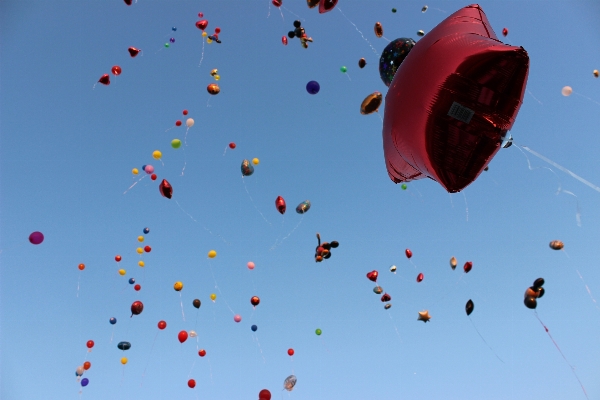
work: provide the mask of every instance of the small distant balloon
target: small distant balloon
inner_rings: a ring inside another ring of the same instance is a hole
[[[470,299],[469,299],[465,306],[465,310],[468,317],[473,311],[474,309],[474,304],[472,300]]]
[[[419,30],[418,32],[417,30],[417,35],[421,37],[425,35],[425,32],[423,30]]]
[[[281,7],[282,3],[282,0],[272,0],[272,4],[276,7]]]
[[[382,93],[376,91],[366,97],[361,104],[360,109],[360,114],[367,115],[377,111],[381,104],[383,99]]]
[[[141,50],[134,47],[129,47],[128,50],[129,53],[132,58],[136,57]]]
[[[375,282],[377,281],[378,275],[378,271],[374,270],[366,274],[367,278],[372,281]]]
[[[407,189],[407,185],[406,184],[402,184],[401,187],[402,190],[406,190]]]
[[[391,308],[392,304],[391,303],[387,303],[384,305],[384,309],[386,309],[386,310],[390,308]]]
[[[126,270],[124,269],[119,269],[118,271],[119,275],[124,276],[126,274]]]
[[[116,76],[120,75],[122,71],[121,67],[117,65],[116,65],[111,68],[111,72]]]
[[[376,294],[380,294],[383,293],[383,288],[381,286],[377,286],[373,288],[373,292]]]
[[[126,357],[122,357],[121,360],[120,360],[123,365],[127,364],[128,360]]]
[[[290,348],[287,352],[289,356],[293,356],[295,352],[294,353],[294,349]]]
[[[165,329],[167,325],[166,321],[162,320],[160,321],[159,321],[157,325],[160,330],[164,330]]]
[[[342,66],[341,68],[340,66],[340,70],[342,73],[346,73],[347,72],[347,68],[346,66]]]
[[[277,209],[280,214],[285,214],[286,208],[286,203],[282,196],[278,196],[275,201],[275,204]]]
[[[130,283],[128,284],[135,284],[135,279],[134,278],[130,278],[128,282]]]
[[[297,377],[296,379],[295,375],[291,375],[287,377],[284,382],[284,389],[288,391],[292,391],[294,387],[297,382]]]
[[[593,76],[597,78],[600,76],[600,71],[596,70],[593,71]]]
[[[250,301],[253,306],[256,307],[260,302],[260,298],[257,296],[253,296]]]
[[[214,293],[210,295],[210,298],[214,303],[216,299],[217,298],[216,293],[215,295]]]
[[[183,283],[179,281],[178,281],[176,282],[175,282],[174,286],[174,290],[177,291],[181,291],[183,287]]]
[[[286,46],[288,43],[288,38],[286,36],[282,36],[281,41],[284,46]]]
[[[410,249],[406,249],[405,252],[406,257],[409,259],[412,257],[412,251]]]
[[[217,252],[214,250],[210,250],[208,253],[208,258],[215,258],[217,256]]]
[[[94,347],[94,341],[92,340],[88,340],[86,344],[87,348],[91,349],[92,348]]]
[[[193,338],[193,337],[197,337],[197,335],[196,331],[192,330],[189,331],[189,336]]]
[[[118,256],[115,256],[115,260],[116,262],[120,262],[122,258],[120,255],[116,255]]]
[[[143,165],[143,170],[149,175],[153,173],[154,171],[154,167],[151,165],[145,165],[144,167]]]
[[[80,366],[76,368],[76,376],[82,376],[84,372],[84,370],[83,366]]]
[[[117,319],[115,317],[111,317],[109,320],[110,324],[114,325],[115,324],[117,323]]]
[[[239,314],[236,314],[234,317],[234,321],[237,323],[241,322],[242,318]]]
[[[212,95],[216,95],[220,93],[220,88],[216,83],[212,83],[208,85],[207,88],[208,93]]]
[[[416,281],[419,282],[423,281],[424,277],[423,273],[419,273],[417,277]]]
[[[564,244],[562,241],[558,240],[554,240],[549,243],[550,248],[554,250],[560,250],[564,248]]]
[[[179,343],[184,343],[187,339],[188,338],[188,334],[187,331],[183,330],[181,331],[180,331],[178,335],[178,340],[181,342]]]
[[[159,190],[162,196],[167,198],[170,199],[172,198],[173,190],[173,189],[169,182],[165,179],[164,178],[159,186]]]
[[[230,142],[229,144],[229,148],[231,149],[235,149],[236,148],[236,144],[234,142]]]
[[[314,81],[309,81],[306,86],[306,89],[309,94],[314,95],[320,92],[320,86],[318,82]]]
[[[383,302],[387,302],[391,301],[391,296],[389,294],[385,293],[384,293],[381,298],[382,303]]]
[[[151,246],[148,246],[148,245],[144,247],[144,251],[148,253],[149,252],[151,252]]]
[[[152,157],[157,160],[160,160],[162,158],[162,154],[159,150],[155,150],[152,154]]]
[[[29,240],[31,244],[37,245],[41,244],[44,240],[44,236],[41,232],[37,231],[35,231],[29,235]]]
[[[117,345],[117,347],[121,350],[125,351],[130,349],[131,348],[131,344],[130,342],[122,341],[124,342],[119,342]]]
[[[269,390],[265,389],[264,389],[259,392],[259,400],[271,400],[271,394]]]
[[[84,270],[85,268],[85,264],[82,263],[78,265],[78,269],[80,270]]]
[[[397,11],[397,9],[396,8],[392,8],[391,12],[392,10],[392,13],[396,13]]]
[[[204,357],[206,355],[206,351],[204,349],[200,349],[198,353],[200,357]]]
[[[563,96],[567,97],[571,95],[573,91],[571,87],[570,86],[566,86],[562,88],[561,92]]]
[[[465,263],[463,268],[465,273],[467,273],[471,271],[473,264],[471,261],[469,261]]]
[[[177,31],[177,28],[176,27],[172,27],[172,31]]]
[[[509,31],[508,30],[507,28],[503,28],[502,32],[503,36],[507,37],[505,36],[507,36]]]
[[[201,301],[198,299],[194,299],[192,303],[195,308],[199,309],[201,306]]]
[[[134,315],[140,315],[143,310],[143,303],[140,301],[134,301],[131,306],[132,317]]]
[[[257,158],[253,158],[252,161],[252,162],[254,165],[258,165],[260,162],[261,161]]]
[[[89,361],[85,361],[87,362],[84,362],[83,366],[84,370],[89,370],[91,367],[91,363]]]
[[[421,10],[422,13],[425,13],[427,11],[428,7],[427,5],[424,5]]]
[[[172,148],[177,149],[181,147],[181,140],[179,139],[173,139],[171,142],[171,144]]]
[[[454,270],[455,270],[457,266],[457,259],[453,256],[450,260],[450,265],[453,271]]]
[[[251,261],[247,263],[247,268],[251,270],[253,270],[255,267],[255,263]]]
[[[365,67],[367,63],[366,62],[365,58],[360,58],[358,62],[359,68],[361,68],[361,69]]]
[[[258,328],[257,329],[257,325],[252,325],[251,328],[252,331],[255,332],[256,332]]]
[[[196,385],[196,383],[194,379],[189,379],[187,385],[188,383],[188,387],[193,389]]]
[[[81,386],[84,387],[88,385],[89,383],[89,379],[87,378],[83,378],[81,381]]]
[[[394,273],[396,273],[397,267],[394,265],[393,264],[390,268],[390,271]]]
[[[98,81],[100,83],[106,85],[110,85],[110,78],[108,74],[103,74]]]
[[[180,120],[176,120],[175,124],[176,126],[180,126],[182,125],[182,121]]]
[[[189,117],[186,121],[186,126],[189,128],[191,128],[194,124],[195,123],[194,119],[190,118]]]
[[[322,334],[322,330],[318,328],[315,330],[315,334],[319,336]]]
[[[175,43],[175,38],[171,38],[169,39],[170,43]]]
[[[310,208],[311,207],[311,203],[309,200],[305,200],[296,207],[296,212],[299,214],[303,214],[307,212]]]
[[[137,291],[141,290],[141,286],[140,284],[136,284],[134,287],[134,290]]]
[[[381,23],[380,22],[376,22],[374,26],[374,30],[376,37],[380,38],[383,37],[383,28]]]

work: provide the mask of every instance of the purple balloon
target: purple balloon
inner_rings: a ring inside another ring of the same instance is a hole
[[[144,167],[144,171],[148,174],[152,174],[154,171],[154,167],[151,165],[145,165]]]
[[[318,93],[320,90],[320,86],[318,82],[314,81],[307,82],[306,89],[308,93],[313,95]]]
[[[30,244],[31,243],[35,245],[38,245],[42,243],[44,239],[44,235],[40,232],[38,231],[34,231],[36,232],[31,233],[29,237]]]
[[[175,43],[175,38],[171,38],[168,40],[172,43]]]
[[[89,379],[87,378],[83,378],[81,381],[81,386],[84,387],[88,385],[89,383]]]

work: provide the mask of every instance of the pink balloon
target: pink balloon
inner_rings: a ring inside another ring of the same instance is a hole
[[[256,267],[255,266],[254,262],[251,261],[247,263],[247,265],[248,269],[252,270]]]
[[[152,174],[154,171],[154,167],[151,165],[146,165],[144,169],[144,171],[148,174]]]
[[[234,316],[234,321],[237,323],[241,322],[242,318],[239,314],[238,314]]]

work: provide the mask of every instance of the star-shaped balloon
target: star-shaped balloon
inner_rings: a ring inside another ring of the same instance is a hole
[[[431,317],[428,312],[428,310],[426,310],[418,313],[419,315],[418,319],[419,321],[428,322],[431,318]]]

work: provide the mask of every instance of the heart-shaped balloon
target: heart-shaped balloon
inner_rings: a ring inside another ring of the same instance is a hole
[[[128,50],[132,58],[136,57],[140,51],[140,50],[134,47],[129,47]]]
[[[102,75],[98,82],[102,83],[100,84],[109,85],[110,83],[110,79],[108,74],[103,74],[105,75]]]
[[[366,274],[367,278],[372,281],[375,282],[377,281],[378,273],[376,270],[374,270]]]
[[[201,30],[203,31],[207,28],[208,22],[207,20],[201,20],[196,22],[196,27]]]

